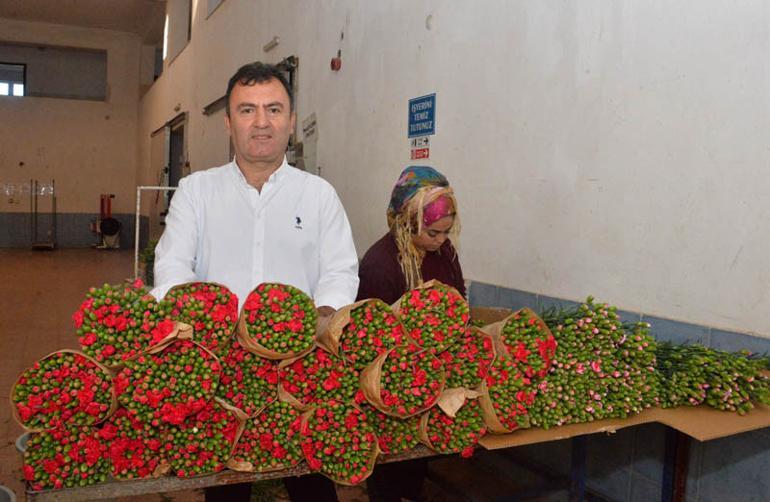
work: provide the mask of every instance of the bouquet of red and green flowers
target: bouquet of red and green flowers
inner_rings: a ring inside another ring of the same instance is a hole
[[[272,361],[264,359],[242,348],[236,340],[223,361],[223,369],[216,395],[233,406],[240,409],[250,416],[257,412],[269,403],[276,399],[279,378],[277,364]]]
[[[117,366],[147,349],[151,345],[170,333],[173,324],[165,323],[161,326],[156,326],[158,319],[158,304],[142,284],[138,279],[132,283],[117,285],[106,284],[100,288],[91,288],[87,294],[86,299],[72,317],[74,322],[82,352],[109,367]]]
[[[341,359],[330,354],[322,348],[318,348],[304,356],[289,360],[282,361],[279,366],[280,385],[284,392],[290,394],[284,398],[300,409],[306,409],[310,404],[320,401],[336,400],[346,402],[353,400],[359,388],[359,372],[351,365],[346,363]]]
[[[529,409],[532,405],[537,394],[537,388],[530,378],[523,373],[516,362],[507,358],[499,358],[492,365],[488,374],[482,382],[479,401],[481,406],[484,420],[490,432],[497,433],[508,433],[520,428],[526,428],[530,427]]]
[[[457,290],[437,281],[433,280],[405,293],[394,306],[394,310],[402,321],[406,332],[416,344],[435,353],[444,351],[460,341],[470,318],[468,303]]]
[[[371,474],[379,451],[375,430],[369,422],[367,415],[356,406],[335,401],[327,401],[302,414],[300,430],[301,438],[301,448],[310,468],[323,474],[339,484],[354,485],[363,481]]]
[[[544,321],[528,308],[523,308],[500,322],[484,328],[486,332],[499,336],[507,355],[516,362],[520,369],[527,377],[540,379],[544,377],[549,371],[556,352],[557,344],[554,337]]]
[[[172,320],[183,322],[192,326],[194,331],[194,340],[219,357],[223,357],[229,349],[234,331],[238,318],[238,298],[226,287],[215,283],[201,282],[194,282],[175,286],[169,291],[160,303],[160,309],[164,316]]]
[[[32,489],[36,491],[53,488],[65,488],[86,486],[106,481],[110,469],[106,454],[107,444],[98,437],[98,429],[91,427],[64,427],[35,434],[30,438],[24,456],[23,474]]]
[[[274,283],[263,283],[256,287],[245,300],[238,327],[239,340],[243,347],[263,357],[271,359],[286,359],[301,355],[312,349],[315,340],[317,315],[312,299],[302,291],[292,286]]]
[[[447,376],[445,388],[449,389],[461,387],[471,389],[478,387],[481,383],[482,379],[487,376],[490,367],[496,356],[493,340],[491,336],[474,327],[468,327],[462,337],[460,342],[436,356],[444,363]]]
[[[79,352],[63,350],[45,357],[23,372],[13,387],[11,394],[14,415],[19,423],[29,430],[37,431],[55,428],[65,425],[78,426],[94,425],[106,419],[116,405],[111,376],[107,369]]]
[[[372,425],[377,434],[379,448],[383,454],[397,454],[410,450],[419,444],[419,430],[420,416],[415,416],[403,419],[387,415],[373,408],[368,408],[366,411]]]
[[[247,421],[230,460],[227,465],[231,469],[249,472],[265,472],[285,469],[296,465],[304,459],[300,447],[299,423],[300,412],[288,403],[278,401],[274,401],[262,409],[258,414]]]
[[[154,427],[138,419],[132,415],[124,408],[119,408],[116,412],[97,432],[98,438],[104,442],[107,447],[107,455],[110,462],[112,476],[117,479],[129,479],[153,477],[164,474],[167,469],[167,464],[163,461],[161,444],[162,428]]]
[[[319,334],[319,343],[332,353],[336,355],[340,355],[357,369],[361,370],[374,360],[377,356],[401,343],[404,337],[404,330],[401,322],[386,303],[377,299],[367,299],[342,308],[334,314],[326,330]]]
[[[451,415],[439,406],[434,407],[420,418],[420,438],[425,445],[436,452],[445,454],[460,453],[462,457],[467,458],[471,456],[479,440],[486,432],[481,408],[477,399],[468,399],[458,410]]]
[[[377,409],[387,414],[403,418],[415,415],[428,409],[435,404],[444,387],[445,373],[442,362],[428,351],[411,344],[398,346],[378,356],[361,374],[361,388],[368,401]]]
[[[241,433],[243,425],[247,419],[244,413],[218,400],[206,402],[204,407],[178,425],[170,426],[165,430],[162,447],[173,471],[179,477],[187,477],[218,472],[224,468]]]
[[[181,425],[188,416],[200,412],[215,394],[222,370],[218,358],[201,346],[189,340],[177,339],[165,346],[156,347],[149,353],[127,362],[125,367],[114,377],[114,385],[120,404],[141,420],[148,422],[155,427],[163,423]]]

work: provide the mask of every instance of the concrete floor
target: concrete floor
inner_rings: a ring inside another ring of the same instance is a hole
[[[103,251],[88,249],[64,249],[51,251],[12,250],[2,249],[0,254],[0,387],[5,404],[9,402],[9,392],[19,374],[36,360],[54,351],[67,348],[77,350],[78,344],[71,317],[85,297],[88,288],[105,283],[118,283],[133,276],[133,250]],[[21,457],[15,447],[15,440],[24,430],[12,419],[10,407],[6,404],[0,407],[0,483],[12,489],[20,500],[25,500],[21,469]],[[202,494],[195,492],[178,493],[174,498],[187,501],[202,500]],[[160,495],[143,498],[143,502],[158,501],[170,499]]]

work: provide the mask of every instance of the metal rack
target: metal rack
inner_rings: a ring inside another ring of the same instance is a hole
[[[47,250],[51,250],[55,249],[57,241],[57,222],[55,180],[52,179],[50,183],[40,183],[36,178],[30,181],[30,204],[31,226],[31,243],[32,249]],[[50,210],[46,213],[41,214],[41,207],[39,201],[40,197],[50,197]],[[48,224],[44,230],[45,238],[40,238],[40,216],[47,216]]]

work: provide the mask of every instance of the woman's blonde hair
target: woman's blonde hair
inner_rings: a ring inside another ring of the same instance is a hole
[[[460,221],[458,211],[458,206],[451,187],[424,186],[415,192],[413,196],[403,205],[399,213],[388,212],[388,224],[397,246],[399,253],[398,260],[405,279],[407,289],[412,289],[418,286],[423,282],[421,268],[424,253],[414,245],[413,237],[420,234],[423,230],[424,224],[423,212],[425,207],[440,197],[445,197],[450,201],[453,211],[447,215],[455,218],[449,232],[449,238],[456,249],[459,245]]]

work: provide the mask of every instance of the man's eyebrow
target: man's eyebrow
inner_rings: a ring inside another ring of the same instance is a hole
[[[239,103],[235,108],[240,109],[250,107],[256,107],[258,106],[254,103],[249,102],[245,102],[243,103]],[[262,105],[266,108],[269,107],[277,107],[284,108],[284,104],[279,101],[274,101],[276,102],[271,102],[264,105]]]

